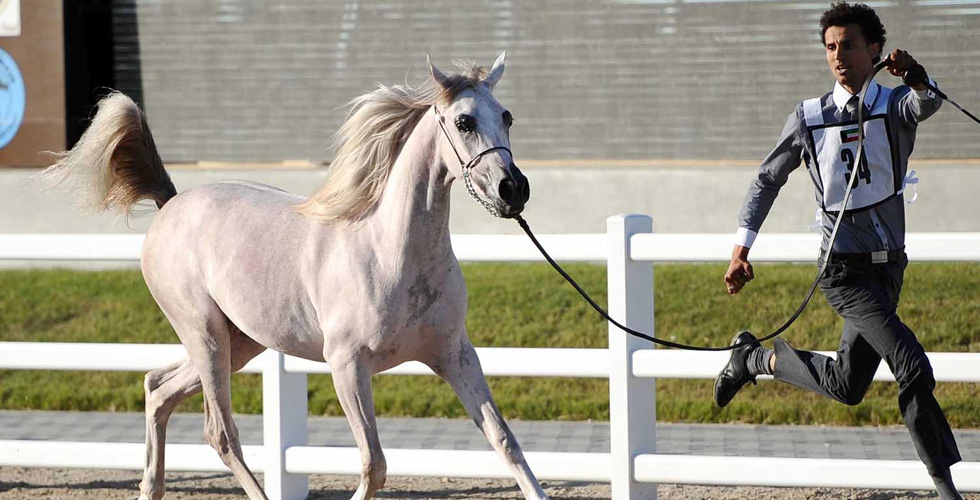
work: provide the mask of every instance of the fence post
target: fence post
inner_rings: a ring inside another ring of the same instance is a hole
[[[611,495],[613,499],[656,500],[656,484],[634,481],[634,458],[639,454],[654,453],[656,444],[655,430],[656,408],[655,378],[635,378],[632,374],[632,354],[635,350],[653,348],[652,343],[632,336],[610,323],[608,341],[610,360],[609,390],[610,394],[610,447],[612,464]],[[608,288],[608,310],[610,316],[626,326],[645,333],[654,331],[653,296],[653,266],[649,263],[633,262],[629,255],[630,237],[635,234],[652,232],[652,219],[644,215],[619,215],[607,218],[608,250],[607,272]]]
[[[285,354],[269,350],[264,356],[268,356],[263,371],[263,441],[265,456],[265,466],[264,479],[266,493],[270,500],[305,500],[309,492],[308,474],[290,474],[285,471],[285,449],[290,446],[307,444],[308,425],[307,418],[308,409],[307,378],[306,373],[287,373],[284,366]]]

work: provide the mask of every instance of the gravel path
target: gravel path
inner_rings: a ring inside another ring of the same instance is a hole
[[[51,500],[129,500],[137,496],[140,473],[133,471],[79,469],[55,469],[0,467],[0,500],[46,499]],[[923,492],[815,488],[776,488],[661,485],[658,491],[660,500],[834,500],[843,499],[866,500],[918,500],[935,497],[935,493]],[[392,477],[376,498],[423,500],[436,499],[509,499],[519,500],[523,498],[513,481],[474,479],[405,478]],[[167,500],[246,500],[244,493],[231,475],[223,473],[167,473]],[[545,487],[552,500],[606,500],[610,498],[609,484],[546,481]],[[357,478],[352,476],[312,475],[310,500],[347,500],[353,492]],[[980,494],[965,494],[966,500],[980,500]]]

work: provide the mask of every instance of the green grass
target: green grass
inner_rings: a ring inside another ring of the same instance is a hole
[[[138,271],[85,272],[58,270],[0,271],[0,341],[173,343],[178,340],[150,296]],[[606,326],[548,266],[535,264],[463,264],[470,300],[467,328],[476,346],[539,347],[606,347]],[[727,297],[722,283],[723,265],[664,265],[655,267],[656,333],[679,342],[724,345],[739,328],[766,333],[783,322],[798,304],[816,270],[810,265],[758,265],[756,280],[739,297]],[[863,403],[851,408],[783,384],[765,382],[749,387],[724,410],[712,405],[710,380],[662,380],[657,383],[659,421],[851,425],[900,425],[895,383],[875,383]],[[899,313],[929,351],[980,351],[980,263],[915,263],[909,267]],[[142,373],[0,371],[0,409],[27,409],[142,411]],[[589,379],[490,378],[490,385],[505,416],[532,420],[608,419],[607,381]],[[380,376],[373,379],[376,405],[379,415],[465,417],[465,412],[447,385],[435,377]],[[798,348],[835,350],[843,324],[818,292],[807,311],[784,336]],[[954,428],[980,428],[980,400],[976,384],[940,383],[936,392]],[[255,375],[235,375],[233,404],[236,412],[261,413],[261,379]],[[311,375],[309,389],[310,413],[318,415],[341,415],[329,376]],[[601,305],[606,301],[604,267],[589,265],[569,265],[569,270]],[[183,404],[179,411],[202,411],[200,395]]]

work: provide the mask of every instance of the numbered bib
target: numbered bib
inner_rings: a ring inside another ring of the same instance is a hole
[[[868,117],[864,121],[864,152],[862,160],[857,158],[858,142],[858,127],[856,121],[829,124],[823,123],[821,104],[819,98],[804,101],[804,111],[807,128],[815,148],[814,167],[817,171],[822,193],[823,210],[832,213],[865,209],[881,203],[898,194],[901,188],[901,175],[893,161],[891,142],[887,121],[887,110],[891,89],[880,87],[878,95]],[[853,171],[856,176],[846,208],[842,206],[848,180]]]

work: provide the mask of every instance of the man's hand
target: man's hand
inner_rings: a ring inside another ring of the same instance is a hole
[[[895,76],[901,78],[905,75],[907,71],[917,64],[917,61],[906,51],[899,49],[894,49],[888,57],[893,61],[887,68],[890,73]],[[922,84],[919,84],[911,88],[918,90],[927,90],[926,86]]]
[[[752,266],[748,260],[749,248],[739,245],[735,245],[732,256],[729,268],[725,275],[724,280],[726,284],[729,295],[737,294],[745,285],[749,281],[751,281],[754,277]]]

